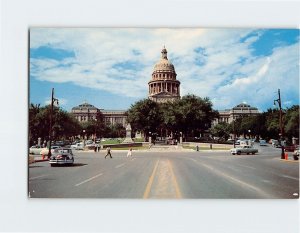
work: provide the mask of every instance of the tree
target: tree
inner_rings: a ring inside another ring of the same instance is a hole
[[[92,135],[96,135],[96,137],[101,138],[109,131],[108,127],[105,125],[104,121],[104,117],[102,113],[100,112],[98,112],[96,116],[96,119],[91,118],[87,121],[85,122],[81,122],[81,129],[84,130],[85,130],[85,135],[88,137]]]
[[[212,135],[217,137],[222,138],[225,140],[227,140],[229,138],[231,130],[231,125],[226,122],[220,122],[211,129],[211,133]]]
[[[29,108],[29,141],[30,145],[37,141],[38,137],[42,139],[42,141],[49,140],[50,113],[50,105],[45,106],[41,107],[38,105],[31,104]],[[54,140],[67,138],[80,133],[81,131],[81,127],[77,120],[69,113],[57,107],[54,107],[53,112],[53,120],[52,131]]]
[[[212,121],[214,119],[218,116],[218,112],[212,109],[212,103],[209,98],[203,98],[193,95],[186,95],[179,100],[174,103],[175,116],[176,120],[176,127],[179,131],[183,132],[187,135],[193,136],[196,134],[198,135],[208,129],[209,129]]]
[[[295,105],[286,110],[285,119],[285,128],[284,126],[286,136],[287,136],[290,138],[295,137],[299,137],[299,105]]]
[[[148,138],[149,132],[156,132],[158,128],[161,124],[163,120],[162,115],[162,113],[159,104],[149,99],[145,99],[139,101],[132,105],[131,106],[129,110],[127,112],[127,120],[131,125],[133,132],[138,131],[139,131],[143,132]]]

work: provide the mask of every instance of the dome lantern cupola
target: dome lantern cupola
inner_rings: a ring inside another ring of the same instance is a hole
[[[161,52],[162,55],[161,56],[162,59],[164,59],[168,60],[167,55],[167,51],[165,47],[165,45]]]

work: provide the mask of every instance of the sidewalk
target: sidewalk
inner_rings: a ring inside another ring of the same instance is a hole
[[[32,161],[33,163],[36,162],[41,162],[48,161],[48,157],[46,155],[43,160],[43,157],[40,155],[31,155],[33,154],[29,155],[29,163]],[[33,160],[31,159],[32,157],[33,159]],[[33,161],[34,160],[34,162]]]

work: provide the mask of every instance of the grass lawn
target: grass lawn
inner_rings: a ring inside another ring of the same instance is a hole
[[[214,147],[216,148],[212,147],[212,150],[225,150],[229,150],[229,148],[221,147]],[[183,146],[184,149],[191,149],[196,150],[196,147],[194,146]],[[209,147],[199,147],[199,150],[211,150]]]
[[[132,147],[133,152],[135,150],[144,150],[148,149],[148,147],[144,147],[140,146],[141,147]],[[127,147],[115,148],[111,148],[112,152],[114,150],[128,150],[129,149],[128,145]]]
[[[112,144],[121,144],[119,143],[123,142],[124,139],[119,140],[117,139],[106,139],[105,141],[101,141],[100,143],[101,145]]]
[[[125,138],[120,138],[122,139],[106,139],[105,141],[101,141],[100,144],[104,145],[111,144],[119,144],[123,142]],[[144,142],[144,139],[134,139],[135,144],[136,143],[140,142]]]

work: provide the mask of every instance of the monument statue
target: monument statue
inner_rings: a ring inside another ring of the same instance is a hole
[[[126,126],[126,137],[124,141],[122,142],[125,143],[133,143],[133,141],[131,137],[131,133],[132,129],[130,124],[129,122]]]

